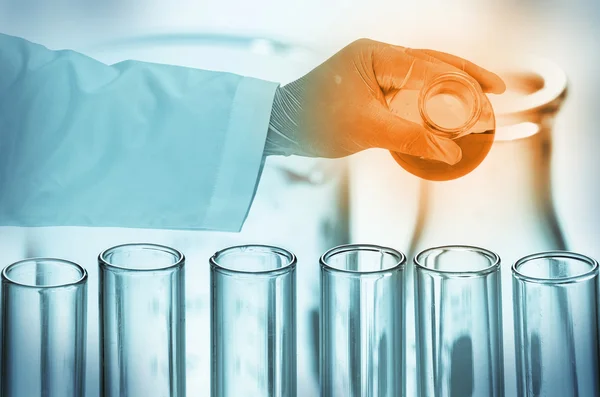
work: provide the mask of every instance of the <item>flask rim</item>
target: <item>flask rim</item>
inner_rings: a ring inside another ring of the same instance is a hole
[[[455,72],[447,72],[439,75],[421,89],[418,101],[418,107],[420,115],[427,127],[435,133],[441,133],[445,135],[450,139],[473,127],[479,119],[481,112],[481,104],[480,93],[472,81],[468,77],[461,73]],[[457,127],[449,128],[441,126],[434,122],[427,113],[426,109],[425,102],[430,92],[438,86],[448,82],[456,83],[460,84],[468,90],[474,101],[474,104],[471,109],[471,113],[465,122],[461,125]]]
[[[510,101],[499,104],[492,99],[492,105],[497,118],[501,118],[517,116],[544,111],[556,111],[567,94],[568,86],[568,79],[564,70],[558,65],[549,59],[533,55],[520,58],[518,62],[513,60],[498,64],[499,73],[501,77],[506,74],[533,75],[541,80],[540,86],[533,91],[529,93],[521,95],[517,98]],[[508,84],[507,90],[511,86]],[[498,98],[503,97],[500,94]]]

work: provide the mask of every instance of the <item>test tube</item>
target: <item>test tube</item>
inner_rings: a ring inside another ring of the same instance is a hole
[[[99,285],[101,356],[100,397],[185,397],[185,300],[184,255],[173,248],[151,244],[125,244],[105,250],[99,256]]]
[[[500,259],[497,254],[481,248],[466,246],[442,246],[425,250],[415,256],[416,282],[417,387],[419,397],[453,397],[457,396],[480,397],[504,397],[502,341]]]
[[[2,270],[2,314],[1,345],[2,351],[0,387],[2,397],[79,397],[84,395],[86,360],[86,345],[87,273],[84,268],[75,263],[64,260],[48,258],[36,258],[15,262]]]
[[[265,397],[293,397],[297,395],[296,348],[296,258],[293,253],[278,247],[256,245],[248,245],[227,248],[214,254],[210,259],[211,293],[211,396],[216,397],[237,397],[242,396]]]
[[[594,259],[575,253],[563,251],[553,251],[529,255],[517,261],[513,266],[513,284],[518,396],[523,397],[543,396],[548,397],[575,397],[600,396],[600,376],[598,335],[598,301],[599,297],[598,264]]]
[[[372,245],[343,245],[327,251],[320,259],[321,271],[321,310],[320,343],[321,365],[320,369],[321,397],[403,397],[404,381],[403,349],[405,344],[404,331],[404,273],[406,261],[405,255],[390,248]]]

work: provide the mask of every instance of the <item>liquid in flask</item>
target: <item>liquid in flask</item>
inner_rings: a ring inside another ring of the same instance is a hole
[[[404,119],[417,123],[438,137],[450,139],[462,149],[462,159],[453,165],[440,161],[426,159],[422,157],[395,152],[391,153],[397,163],[407,171],[423,179],[434,181],[445,181],[459,178],[471,172],[485,159],[494,141],[495,131],[495,119],[491,104],[477,83],[458,73],[445,73],[435,78],[420,90],[400,90],[390,102],[390,110]]]

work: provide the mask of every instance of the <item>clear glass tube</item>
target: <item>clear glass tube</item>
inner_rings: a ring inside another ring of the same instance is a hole
[[[550,251],[527,256],[515,262],[512,269],[513,279],[515,334],[518,396],[571,397],[600,396],[599,338],[598,327],[599,293],[598,264],[595,260],[579,254],[563,251]]]
[[[99,255],[99,279],[101,368],[100,397],[181,397],[185,396],[185,278],[184,271],[185,257],[178,251],[168,247],[151,244],[126,244],[107,249]]]
[[[424,397],[504,397],[501,306],[500,258],[497,254],[481,248],[466,246],[444,246],[427,249],[416,255],[414,260],[416,272],[416,315],[418,395]]]
[[[321,257],[321,324],[320,331],[321,369],[321,397],[396,397],[404,395],[404,373],[403,358],[404,336],[404,272],[406,261],[405,255],[393,249],[371,245],[345,245],[331,249]]]
[[[210,259],[211,279],[211,396],[216,397],[237,397],[242,396],[265,397],[295,397],[297,392],[296,351],[296,258],[294,254],[281,248],[257,245],[246,245],[227,248],[214,254]]]
[[[58,259],[36,258],[13,263],[2,270],[2,347],[0,393],[2,397],[79,397],[84,396],[86,361],[86,345],[87,273],[84,268],[72,262]]]

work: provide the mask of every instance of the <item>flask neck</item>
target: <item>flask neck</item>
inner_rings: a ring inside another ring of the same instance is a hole
[[[481,94],[476,85],[459,73],[447,73],[439,76],[424,87],[420,92],[418,102],[419,113],[425,126],[434,134],[445,138],[454,139],[467,134],[477,122],[481,114]]]

